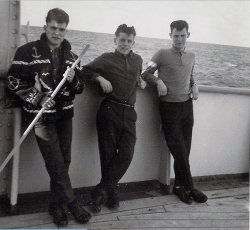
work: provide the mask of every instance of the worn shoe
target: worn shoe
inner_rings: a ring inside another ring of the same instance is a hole
[[[104,195],[101,191],[97,191],[97,189],[95,189],[90,192],[90,193],[92,201],[92,207],[95,212],[100,212],[101,210],[101,204],[102,204],[104,199]]]
[[[91,218],[90,212],[89,214],[82,206],[78,204],[76,200],[73,201],[67,204],[68,208],[70,212],[78,223],[87,223]]]
[[[199,203],[205,203],[207,200],[208,199],[206,195],[200,191],[196,189],[193,189],[189,194],[193,200]]]
[[[191,198],[187,192],[184,187],[180,186],[181,187],[174,187],[173,189],[173,193],[179,197],[181,201],[187,204],[191,204],[192,203],[192,199]]]
[[[113,190],[109,191],[107,193],[107,200],[106,205],[110,208],[115,209],[119,207],[119,198],[117,193]]]
[[[68,220],[67,215],[63,207],[63,205],[64,204],[60,203],[51,202],[49,208],[49,214],[53,216],[54,220],[54,223],[59,227],[64,227],[68,225]]]

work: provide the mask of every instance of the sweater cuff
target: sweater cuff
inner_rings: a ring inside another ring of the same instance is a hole
[[[32,102],[33,105],[36,106],[40,103],[41,99],[46,95],[42,92],[38,92],[35,97],[33,101]]]
[[[20,90],[15,93],[19,96],[19,97],[25,101],[34,105],[35,106],[39,105],[38,104],[44,96],[45,95],[44,93],[39,91],[34,87],[24,90]]]

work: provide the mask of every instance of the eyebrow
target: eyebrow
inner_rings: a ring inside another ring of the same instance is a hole
[[[57,28],[61,31],[65,31],[67,29],[58,27],[52,26],[50,26],[51,29],[56,30]]]

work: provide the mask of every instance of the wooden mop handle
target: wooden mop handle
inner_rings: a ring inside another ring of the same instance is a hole
[[[41,116],[44,110],[44,106],[38,113],[34,119],[28,127],[18,142],[13,149],[9,154],[1,165],[0,168],[0,173],[4,168],[12,157],[18,150],[21,144],[33,127],[38,120]],[[65,73],[63,78],[54,91],[51,95],[51,98],[54,98],[67,79],[67,75]],[[82,57],[90,46],[88,43],[81,53],[76,61],[72,64],[71,69],[74,69],[76,66],[80,61]]]

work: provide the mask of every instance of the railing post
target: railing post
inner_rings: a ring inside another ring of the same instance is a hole
[[[19,173],[19,165],[20,147],[17,151],[17,152],[13,157],[12,172],[11,191],[10,197],[11,213],[16,212],[17,208],[18,187]],[[19,140],[21,136],[21,109],[19,108],[15,108],[14,111],[14,147]]]
[[[159,180],[161,183],[163,193],[167,195],[170,194],[170,180],[171,158],[171,154],[168,148],[163,134],[162,135],[162,139],[160,140],[162,144],[162,149],[160,159],[160,167]]]
[[[7,76],[7,72],[12,62],[15,53],[20,44],[20,1],[0,1],[0,27],[1,33],[0,48],[1,52],[0,61],[0,66],[1,102],[0,108],[1,118],[0,124],[1,130],[0,145],[1,149],[0,154],[0,162],[5,159],[6,155],[13,147],[14,142],[20,138],[21,124],[21,109],[11,108],[5,108],[3,98],[4,100],[4,91],[5,81]],[[1,179],[0,184],[1,186],[0,195],[7,195],[10,197],[11,209],[12,211],[14,209],[11,207],[16,207],[17,202],[18,186],[18,179],[19,157],[17,153],[17,157],[13,159],[12,166],[12,180],[10,184],[9,180],[11,179],[10,174],[10,167],[4,171],[1,175]]]

